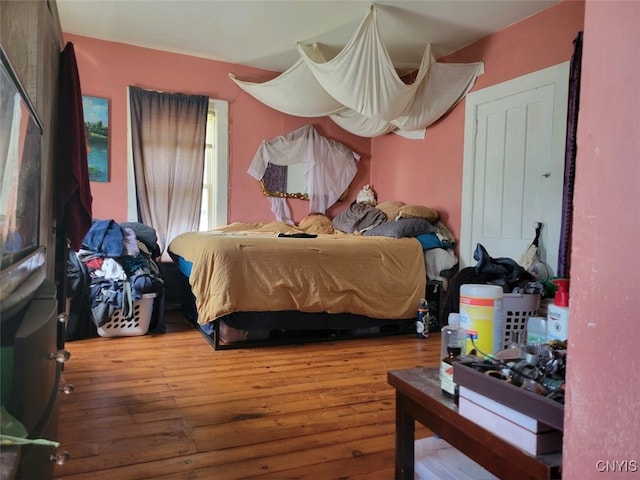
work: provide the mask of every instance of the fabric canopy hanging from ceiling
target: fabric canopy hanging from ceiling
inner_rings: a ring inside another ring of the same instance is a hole
[[[396,71],[378,32],[375,6],[373,5],[348,44],[332,60],[326,60],[317,44],[305,45],[298,43],[297,48],[301,57],[293,66],[272,80],[261,83],[242,81],[230,73],[230,78],[242,89],[263,103],[281,112],[300,117],[316,117],[327,116],[344,129],[354,134],[365,137],[376,137],[393,131],[408,132],[424,129],[450,110],[463,98],[473,85],[477,76],[484,72],[484,62],[461,64],[436,62],[431,52],[430,45],[426,47],[414,82],[405,84]]]

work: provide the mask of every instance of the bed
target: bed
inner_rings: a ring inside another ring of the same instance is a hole
[[[268,339],[293,331],[342,331],[352,333],[376,334],[393,331],[397,333],[415,331],[415,316],[418,303],[425,296],[426,276],[424,249],[416,238],[344,233],[338,230],[328,233],[296,227],[280,222],[265,223],[234,223],[212,231],[183,233],[171,241],[168,251],[180,270],[187,278],[195,303],[198,326],[212,338],[215,348],[225,348]]]

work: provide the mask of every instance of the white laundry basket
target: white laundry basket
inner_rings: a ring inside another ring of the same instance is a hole
[[[538,309],[540,305],[540,294],[530,294],[504,293],[503,298],[503,348],[507,348],[511,344],[513,337],[513,332],[522,332],[526,335],[527,318],[538,315]]]
[[[137,336],[146,334],[148,330],[153,310],[153,305],[156,293],[143,294],[141,300],[133,302],[133,315],[129,319],[123,318],[122,310],[116,310],[107,322],[97,328],[98,335],[102,337]]]

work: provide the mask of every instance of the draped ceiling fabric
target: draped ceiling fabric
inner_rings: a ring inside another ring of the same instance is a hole
[[[257,180],[261,180],[269,164],[282,166],[305,163],[304,177],[306,184],[306,192],[309,197],[309,213],[323,213],[338,200],[347,188],[357,173],[357,162],[361,156],[339,142],[324,137],[318,133],[312,125],[305,125],[285,135],[262,141],[248,170],[249,174]],[[289,224],[293,224],[291,213],[285,198],[269,197],[276,219]]]
[[[435,62],[430,46],[426,47],[414,82],[405,84],[396,71],[378,32],[375,5],[372,6],[357,31],[344,48],[331,60],[326,60],[317,44],[305,45],[300,43],[296,45],[301,57],[293,66],[272,80],[261,83],[256,83],[238,80],[233,74],[228,75],[238,86],[261,102],[284,113],[302,117],[314,117],[329,116],[337,124],[353,134],[365,137],[376,137],[393,131],[402,132],[412,132],[425,129],[457,104],[472,87],[477,76],[484,72],[484,62],[463,64]]]

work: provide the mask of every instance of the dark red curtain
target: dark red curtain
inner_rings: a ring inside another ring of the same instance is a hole
[[[565,163],[561,231],[558,260],[557,276],[563,278],[570,278],[570,264],[573,209],[573,199],[575,176],[577,143],[576,138],[579,106],[583,32],[579,32],[574,41],[574,51],[570,65],[569,92],[566,145],[565,150]]]
[[[58,235],[64,235],[69,241],[72,249],[79,250],[83,239],[92,225],[92,196],[90,187],[87,157],[87,145],[82,102],[82,94],[73,43],[68,42],[61,54],[59,77],[59,91],[57,149],[55,165],[58,205]]]

